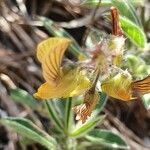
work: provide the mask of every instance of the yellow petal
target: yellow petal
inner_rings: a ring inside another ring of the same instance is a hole
[[[54,38],[50,38],[40,43],[37,48],[37,56],[38,60],[42,63],[43,75],[46,81],[50,83],[50,84],[55,82],[57,79],[61,77],[61,72],[62,74],[61,67],[61,62],[65,51],[69,45],[71,41],[69,39],[56,37]]]
[[[70,96],[80,95],[81,94],[85,92],[91,85],[90,81],[89,80],[86,76],[81,73],[77,71],[74,75],[73,79],[74,77],[76,81],[75,82],[75,86],[74,84],[75,87],[73,91],[72,89],[72,93],[71,91]]]
[[[89,80],[86,76],[82,75],[82,73],[78,72],[78,69],[75,69],[70,71],[64,76],[63,76],[59,83],[57,85],[53,84],[51,84],[48,82],[40,86],[37,93],[33,96],[43,99],[59,98],[63,97],[63,98],[76,96],[81,94],[87,90],[88,89],[90,85],[90,81]]]
[[[50,38],[49,38],[45,40],[38,44],[37,49],[37,57],[40,62],[42,62],[43,59],[44,61],[46,54],[47,56],[47,53],[51,52],[53,48],[59,45],[61,47],[60,45],[63,43],[65,43],[66,46],[61,48],[64,48],[60,50],[63,51],[63,50],[65,51],[68,46],[68,45],[71,41],[70,40],[66,38],[56,37],[52,37]]]
[[[90,82],[88,78],[83,74],[82,75],[82,71],[79,71],[77,67],[76,69],[74,69],[68,72],[62,79],[61,83],[57,85],[59,86],[58,87],[63,91],[63,93],[62,97],[71,97],[79,95],[85,92],[90,86]]]
[[[131,86],[132,80],[131,76],[125,75],[121,73],[120,73],[115,76],[102,82],[101,87],[103,92],[104,92],[110,96],[115,98],[118,99],[127,101],[133,99],[132,96],[132,91]]]
[[[37,94],[36,92],[33,96],[36,98],[43,99],[50,99],[52,96],[53,95],[57,94],[55,92],[57,91],[54,91],[54,87],[55,89],[54,85],[50,85],[46,82],[47,83],[42,84],[39,88],[37,92]]]

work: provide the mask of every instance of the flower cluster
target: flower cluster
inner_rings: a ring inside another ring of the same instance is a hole
[[[83,95],[83,104],[74,107],[73,110],[77,114],[76,119],[81,120],[83,124],[90,115],[100,97],[98,92],[104,92],[108,95],[117,99],[125,101],[136,99],[136,93],[146,94],[150,92],[150,76],[149,76],[142,80],[137,81],[133,81],[130,73],[126,70],[122,70],[120,67],[123,58],[125,39],[121,34],[121,30],[117,29],[115,25],[114,28],[113,35],[110,35],[95,46],[90,54],[89,59],[80,61],[74,63],[69,60],[64,61],[64,54],[68,47],[71,42],[69,39],[56,37],[47,39],[39,44],[37,48],[37,57],[41,64],[42,65],[43,75],[46,82],[40,86],[37,92],[33,95],[39,99],[65,98]]]
[[[42,65],[43,75],[46,82],[39,87],[38,91],[33,95],[37,98],[42,99],[63,98],[76,96],[80,95],[84,95],[84,103],[79,106],[74,107],[73,111],[75,111],[77,115],[76,119],[85,122],[88,117],[91,113],[95,106],[99,98],[98,91],[104,92],[110,96],[122,100],[127,101],[135,98],[133,95],[135,91],[141,92],[143,94],[150,92],[150,77],[148,77],[144,80],[138,81],[132,81],[132,78],[129,72],[123,70],[117,67],[119,62],[114,61],[117,57],[122,58],[123,52],[124,38],[116,36],[111,36],[111,38],[101,42],[98,46],[96,46],[91,58],[86,61],[80,61],[76,63],[73,63],[69,61],[65,61],[65,63],[62,63],[63,56],[71,41],[65,38],[50,38],[42,42],[38,45],[37,52],[37,57],[39,61],[40,61]],[[100,80],[101,86],[100,88],[97,84]],[[116,40],[120,40],[122,42],[116,42]]]

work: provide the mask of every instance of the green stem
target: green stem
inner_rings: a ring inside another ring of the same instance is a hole
[[[64,150],[76,150],[76,139],[70,138],[71,137],[66,137],[65,142],[65,146]]]
[[[70,124],[72,117],[71,118],[72,114],[71,110],[72,108],[72,99],[70,96],[66,102],[65,111],[65,130],[68,135]]]
[[[70,97],[66,100],[65,109],[65,122],[64,127],[66,135],[65,138],[65,150],[75,150],[76,148],[76,140],[72,138],[69,136],[70,132],[70,125],[72,125],[73,121],[72,121],[73,119],[72,114],[73,116],[72,111],[72,98]]]
[[[60,123],[60,119],[58,115],[57,114],[56,110],[55,110],[52,102],[50,101],[45,100],[45,104],[49,113],[50,117],[50,120],[51,118],[56,127],[60,132],[63,132],[63,127],[61,121]]]

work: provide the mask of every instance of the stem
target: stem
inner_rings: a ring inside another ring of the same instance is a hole
[[[51,101],[50,100],[51,104],[46,100],[45,99],[45,104],[49,113],[50,117],[50,119],[52,119],[57,129],[61,132],[63,132],[63,127],[61,121],[60,123],[60,119],[58,115],[57,114],[56,110],[55,110],[53,105]]]
[[[72,117],[71,119],[72,113],[71,111],[72,107],[72,99],[70,96],[66,102],[65,111],[65,123],[64,127],[67,135],[68,135],[70,126],[70,124]]]
[[[72,98],[70,97],[66,100],[65,111],[65,122],[64,127],[66,136],[65,139],[65,150],[75,150],[76,144],[75,139],[72,139],[70,136],[69,138],[70,128],[71,123],[73,123],[72,120],[73,120],[72,113]]]
[[[76,140],[70,137],[66,137],[65,140],[65,146],[64,150],[76,150],[76,142],[77,144]]]

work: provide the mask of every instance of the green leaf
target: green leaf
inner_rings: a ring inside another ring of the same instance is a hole
[[[108,148],[119,149],[129,149],[129,147],[121,137],[116,134],[111,132],[111,131],[99,129],[95,129],[93,130],[86,135],[85,138],[94,144],[94,145],[98,145],[103,146]]]
[[[128,19],[124,17],[120,17],[121,26],[125,34],[133,43],[139,47],[144,48],[146,44],[146,38],[145,34],[141,28],[132,22]]]
[[[117,7],[122,17],[123,16],[127,18],[136,24],[140,26],[142,26],[140,21],[136,14],[136,12],[132,3],[130,0],[120,0],[122,1],[118,0],[112,0],[112,4],[116,7]]]
[[[65,124],[65,129],[68,134],[70,127],[71,123],[74,123],[72,122],[71,122],[73,117],[72,110],[72,98],[68,98],[66,101],[65,112],[65,118],[64,116]]]
[[[44,27],[46,28],[48,32],[54,36],[62,37],[66,37],[72,40],[72,44],[71,42],[69,49],[72,54],[76,57],[79,58],[84,57],[82,58],[86,58],[86,54],[82,52],[81,47],[79,45],[71,35],[66,31],[64,29],[60,27],[55,23],[51,20],[47,18],[43,17],[41,17],[39,18],[41,22],[42,22]]]
[[[32,109],[36,109],[37,105],[37,101],[27,92],[24,90],[17,88],[15,89],[11,89],[10,91],[10,95],[11,97],[14,101],[19,103],[23,105],[26,105],[32,108]]]
[[[142,100],[144,105],[146,109],[150,109],[150,94],[146,94],[142,96]]]
[[[79,122],[73,132],[71,133],[70,134],[71,137],[79,137],[85,134],[94,128],[97,124],[102,122],[105,117],[104,114],[103,116],[97,117],[96,118],[91,116],[92,117],[88,118],[90,119],[85,122],[87,123],[81,124],[81,122]]]
[[[61,121],[61,119],[55,109],[53,102],[51,100],[47,101],[49,100],[45,100],[45,104],[49,113],[50,117],[50,118],[53,122],[54,123],[56,128],[61,132],[63,132],[63,125]]]
[[[29,120],[27,119],[16,117],[17,118],[13,117],[15,118],[11,117],[7,117],[9,118],[4,118],[0,119],[0,123],[9,127],[13,130],[19,134],[32,140],[38,143],[39,143],[44,146],[48,148],[46,149],[52,150],[56,149],[56,147],[57,143],[56,143],[55,139],[39,128]]]

